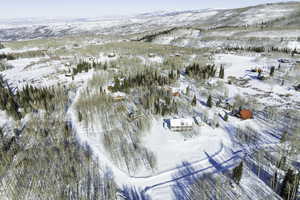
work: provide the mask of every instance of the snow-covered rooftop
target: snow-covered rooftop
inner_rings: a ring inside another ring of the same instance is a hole
[[[171,127],[182,126],[192,126],[193,124],[193,120],[189,118],[180,118],[176,119],[171,119],[170,121],[170,125]]]

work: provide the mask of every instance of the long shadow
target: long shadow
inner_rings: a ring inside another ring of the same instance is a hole
[[[124,185],[122,189],[119,191],[119,195],[124,199],[127,200],[151,200],[151,198],[142,191],[144,190],[138,189],[135,187],[133,187],[128,185]]]
[[[227,159],[227,161],[220,163],[218,162],[205,152],[212,166],[208,167],[217,169],[207,173],[202,174],[198,174],[199,170],[196,170],[190,163],[186,162],[182,163],[187,167],[181,169],[173,176],[174,184],[172,184],[172,190],[174,197],[175,200],[189,200],[189,197],[192,192],[190,187],[192,184],[199,183],[199,181],[205,181],[211,185],[213,186],[216,185],[215,180],[213,180],[212,175],[216,173],[223,173],[226,175],[230,174],[229,173],[229,169],[235,166],[237,164],[225,164],[229,161]],[[235,156],[229,160],[236,159],[240,158],[237,153],[235,158]],[[214,191],[211,191],[211,196],[214,200]],[[212,187],[212,190],[214,190],[215,187]]]
[[[271,181],[272,177],[272,175],[267,172],[267,171],[260,167],[251,159],[250,160],[249,158],[244,160],[245,163],[248,167],[254,174],[258,175],[258,178],[263,181],[266,185],[270,186]]]
[[[174,197],[175,200],[187,200],[189,196],[190,191],[189,186],[193,184],[198,180],[204,176],[206,175],[198,175],[195,173],[196,171],[191,164],[192,163],[187,162],[183,162],[182,165],[186,166],[184,167],[179,170],[173,175],[174,183],[172,186],[172,190]],[[180,177],[185,177],[181,179],[179,179],[177,178]]]
[[[217,162],[215,159],[206,152],[204,152],[208,158],[209,163],[217,170],[217,173],[222,173],[227,174],[229,172],[228,167],[223,166],[222,163]]]

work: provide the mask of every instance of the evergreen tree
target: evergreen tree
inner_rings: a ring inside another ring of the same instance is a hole
[[[196,96],[195,94],[191,104],[192,106],[196,106],[197,102]]]
[[[275,71],[275,67],[273,65],[270,70],[270,76],[273,76]]]
[[[81,122],[82,120],[82,114],[79,110],[78,115],[78,121]]]
[[[293,170],[289,168],[286,174],[282,183],[282,186],[280,192],[280,196],[285,200],[295,200],[297,195],[299,184],[299,180],[300,176],[299,172],[298,174],[294,174]]]
[[[186,95],[189,96],[190,90],[189,85],[186,89]]]
[[[278,175],[277,170],[274,174],[274,175],[271,181],[271,186],[274,191],[278,190],[277,189],[278,179]]]
[[[114,90],[116,91],[120,90],[121,87],[119,79],[116,77],[115,76],[114,83]]]
[[[233,169],[233,180],[238,184],[239,184],[242,177],[243,169],[243,162],[241,162],[238,166]]]
[[[211,108],[212,108],[212,96],[210,94],[207,101],[207,106]]]
[[[223,65],[221,65],[219,73],[219,78],[224,79],[224,69]]]
[[[228,121],[228,115],[226,111],[224,118],[224,121]]]
[[[291,56],[294,57],[294,56],[297,52],[296,48],[293,48],[295,49],[291,52]],[[0,45],[1,45],[1,44],[0,43]]]
[[[283,143],[287,141],[288,137],[288,133],[286,132],[284,132],[281,137],[280,142],[281,143]]]
[[[287,160],[286,156],[282,156],[280,160],[277,164],[277,168],[284,170],[286,166],[286,160]]]

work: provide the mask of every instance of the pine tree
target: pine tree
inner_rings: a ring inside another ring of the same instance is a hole
[[[243,169],[243,162],[241,162],[238,166],[233,169],[233,180],[238,184],[239,184],[242,177]]]
[[[224,79],[224,67],[221,65],[219,73],[219,78]]]
[[[284,132],[281,137],[280,142],[281,143],[283,143],[287,141],[288,137],[288,133],[286,132]]]
[[[197,102],[196,96],[195,94],[191,104],[192,106],[196,106]]]
[[[226,111],[224,118],[224,121],[228,121],[228,115]]]
[[[212,98],[210,94],[207,101],[207,106],[211,108],[212,108]]]
[[[297,52],[296,48],[293,48],[295,49],[291,52],[291,56],[294,57],[294,56]],[[1,44],[0,43],[0,45],[1,45]]]
[[[297,192],[298,188],[296,189],[297,184],[298,180],[297,182],[298,175],[296,176],[293,171],[292,169],[288,169],[287,173],[286,174],[282,183],[281,191],[280,192],[280,196],[285,200],[294,200],[293,195],[294,197],[293,193],[295,190],[295,188]]]
[[[116,77],[115,76],[114,83],[114,90],[116,91],[120,90],[121,87],[119,79]]]
[[[271,181],[271,186],[274,191],[278,190],[277,189],[278,179],[278,175],[277,170],[274,174],[274,175]]]
[[[79,110],[78,115],[78,121],[81,122],[82,120],[82,114]]]
[[[277,168],[284,170],[286,166],[286,160],[287,160],[286,156],[282,156],[280,160],[277,164]]]
[[[275,67],[273,65],[270,70],[270,76],[273,76],[275,71]]]
[[[189,96],[190,90],[189,85],[186,89],[186,95]]]

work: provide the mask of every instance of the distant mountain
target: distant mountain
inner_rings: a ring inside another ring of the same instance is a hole
[[[160,11],[140,14],[134,16],[97,18],[61,19],[22,19],[0,20],[0,41],[19,40],[50,37],[59,37],[67,35],[82,34],[90,33],[97,34],[134,34],[149,31],[157,31],[170,28],[186,26],[203,27],[231,26],[252,25],[271,22],[276,26],[297,26],[300,22],[300,2],[290,2],[288,3],[267,4],[237,9],[208,9],[200,10],[178,11]]]

